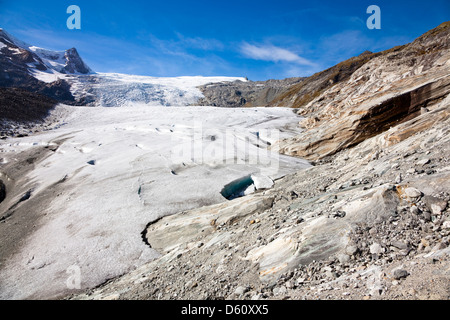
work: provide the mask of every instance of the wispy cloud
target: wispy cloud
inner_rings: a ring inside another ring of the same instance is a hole
[[[319,42],[319,49],[330,54],[343,55],[350,55],[355,52],[367,50],[374,41],[367,36],[368,35],[364,35],[362,31],[358,30],[346,30],[341,32],[321,38]]]
[[[293,63],[301,65],[313,66],[315,64],[310,61],[287,49],[281,48],[270,44],[254,45],[244,42],[240,48],[241,53],[248,58],[256,60],[270,61],[275,62],[286,62]]]
[[[172,41],[172,44],[178,45],[180,47],[187,48],[198,49],[206,51],[220,51],[224,50],[225,46],[222,42],[216,39],[211,38],[191,37],[187,37],[177,31],[176,34],[178,41]]]
[[[320,53],[321,58],[324,64],[330,66],[357,55],[367,50],[374,52],[376,52],[389,49],[395,46],[405,44],[413,40],[407,37],[401,36],[389,37],[375,38],[369,34],[365,33],[360,30],[345,30],[325,37],[321,37],[318,42],[314,47],[316,52]]]
[[[204,52],[206,54],[213,52],[219,52],[225,49],[225,45],[218,40],[214,39],[195,37],[196,38],[186,37],[180,33],[175,33],[176,38],[165,39],[161,39],[152,34],[149,34],[142,38],[144,44],[148,44],[148,47],[156,49],[159,53],[163,53],[168,55],[177,56],[193,56],[192,52],[196,50]]]

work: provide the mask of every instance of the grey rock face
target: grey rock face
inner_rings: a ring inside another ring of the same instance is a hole
[[[282,94],[292,86],[303,81],[304,78],[289,78],[284,80],[252,81],[245,82],[241,81],[237,81],[224,83],[209,84],[199,87],[205,97],[196,102],[199,105],[205,106],[228,107],[260,107],[273,106],[272,101],[281,94]]]
[[[0,203],[5,199],[6,195],[6,187],[2,180],[0,180]]]
[[[84,62],[79,55],[76,49],[77,48],[72,48],[65,51],[65,57],[67,61],[66,66],[65,64],[64,70],[68,73],[74,73],[87,74],[92,72],[92,71]]]
[[[18,88],[0,88],[0,135],[7,136],[18,135],[21,131],[17,124],[26,124],[25,126],[29,126],[28,124],[33,123],[33,124],[40,123],[45,119],[57,103],[55,100],[41,94],[31,92],[27,90]]]

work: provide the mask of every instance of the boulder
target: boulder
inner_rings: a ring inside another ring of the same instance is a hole
[[[270,178],[266,176],[258,174],[254,174],[250,176],[253,181],[256,189],[256,190],[271,189],[274,184],[273,180]]]
[[[407,188],[404,191],[407,197],[412,198],[418,198],[422,196],[422,192],[415,188],[411,187]]]
[[[402,269],[397,269],[393,271],[393,275],[394,279],[399,280],[407,277],[409,274],[406,270]]]
[[[205,236],[214,232],[218,227],[236,222],[252,214],[266,210],[272,206],[274,198],[261,196],[254,194],[215,205],[203,207],[185,212],[184,213],[166,217],[151,224],[145,229],[144,236],[147,243],[153,248],[159,251],[168,252],[181,245],[185,245],[193,241],[200,234]]]

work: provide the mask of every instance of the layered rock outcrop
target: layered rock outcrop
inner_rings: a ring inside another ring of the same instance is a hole
[[[306,131],[296,138],[285,140],[273,147],[283,153],[303,157],[309,159],[319,159],[335,153],[345,148],[353,146],[368,138],[376,135],[404,121],[415,117],[426,111],[430,110],[450,92],[449,78],[450,74],[450,23],[445,23],[425,34],[410,44],[384,52],[372,58],[357,69],[348,80],[337,83],[321,93],[309,103],[296,106],[300,109],[297,113],[306,117],[300,124]]]

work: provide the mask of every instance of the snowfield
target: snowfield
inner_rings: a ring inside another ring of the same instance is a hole
[[[2,267],[0,275],[0,299],[46,298],[57,297],[76,292],[71,279],[78,271],[80,289],[92,288],[113,277],[118,276],[156,258],[159,254],[144,243],[141,235],[147,224],[161,217],[197,207],[228,201],[220,193],[224,186],[237,179],[250,175],[259,176],[259,183],[276,179],[286,174],[310,166],[306,161],[273,153],[266,149],[269,144],[296,133],[299,118],[290,109],[269,108],[228,109],[208,107],[170,107],[141,105],[134,103],[133,107],[101,108],[57,106],[69,113],[64,125],[56,129],[28,137],[2,140],[0,147],[4,164],[12,162],[24,151],[32,152],[43,146],[53,146],[55,151],[34,164],[34,169],[23,177],[23,184],[32,190],[30,200],[48,199],[35,207],[40,213],[38,225],[11,258]],[[170,83],[153,83],[149,77],[142,84],[170,87],[175,80],[178,89],[188,91],[195,87],[191,79],[178,78]],[[120,82],[136,83],[136,78],[112,75],[104,78],[113,81],[120,77]]]
[[[142,76],[113,73],[96,73],[85,75],[63,74],[50,69],[44,72],[35,69],[32,74],[38,79],[45,82],[50,83],[59,79],[65,79],[71,86],[71,93],[76,99],[83,98],[88,101],[90,105],[94,106],[111,107],[118,107],[139,105],[158,106],[186,106],[195,104],[203,95],[198,87],[210,83],[238,81],[248,81],[241,77],[212,77],[196,76],[174,77],[158,77]]]

